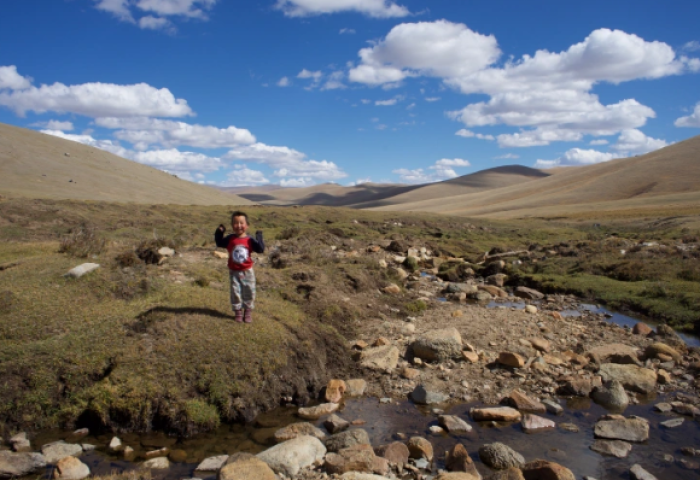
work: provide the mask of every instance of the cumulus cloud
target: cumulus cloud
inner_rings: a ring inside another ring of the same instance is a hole
[[[172,30],[174,27],[172,23],[168,19],[160,17],[154,17],[149,15],[144,17],[140,18],[138,24],[140,28],[145,29],[157,30],[170,29]]]
[[[402,95],[398,95],[390,99],[384,100],[379,100],[375,101],[375,105],[378,106],[392,106],[397,104],[397,102],[402,101],[405,97]]]
[[[622,132],[618,138],[617,142],[612,146],[610,148],[615,151],[629,155],[644,154],[667,146],[668,144],[665,140],[649,137],[639,130],[635,129],[630,129]]]
[[[227,180],[220,185],[230,187],[239,186],[262,185],[271,182],[264,176],[263,172],[250,169],[245,165],[238,164],[233,166],[233,170],[227,174]]]
[[[134,152],[132,156],[133,160],[153,167],[172,172],[196,170],[209,172],[218,170],[223,164],[220,158],[212,157],[200,153],[190,152],[182,152],[176,149],[166,149],[162,150],[153,150],[142,152]]]
[[[196,18],[202,20],[208,20],[207,12],[216,4],[217,0],[94,0],[96,9],[110,13],[121,21],[137,25],[142,29],[159,30],[164,30],[171,33],[176,30],[174,24],[166,17],[173,17]],[[142,16],[137,20],[138,15]]]
[[[122,21],[131,22],[135,22],[130,10],[129,4],[129,0],[95,0],[96,3],[95,8],[112,14]]]
[[[690,115],[681,117],[677,119],[674,123],[675,126],[680,127],[693,127],[700,128],[700,102],[695,105],[693,113]]]
[[[339,32],[339,34],[343,35],[344,34],[355,34],[356,32],[354,29],[350,28],[342,28]]]
[[[469,161],[462,159],[456,158],[454,159],[444,159],[438,160],[434,166],[429,168],[435,169],[442,167],[467,167],[471,165]]]
[[[265,164],[274,169],[274,175],[278,177],[304,177],[322,180],[334,180],[348,176],[335,163],[327,161],[307,160],[305,154],[285,146],[272,146],[261,143],[256,143],[251,145],[236,147],[223,156],[227,159],[240,160]]]
[[[39,122],[32,125],[33,126],[37,126],[42,127],[48,130],[70,131],[74,130],[74,126],[72,122],[68,121],[50,120],[46,122]]]
[[[403,17],[410,14],[408,9],[390,0],[278,0],[275,7],[282,10],[286,16],[293,17],[300,17],[343,12],[352,11],[358,12],[374,18],[382,18]]]
[[[98,126],[117,130],[114,134],[116,138],[132,143],[137,150],[144,150],[155,143],[167,148],[183,145],[201,148],[229,148],[244,144],[252,144],[257,140],[249,130],[231,126],[223,128],[193,124],[188,124],[183,122],[143,117],[120,118],[116,117],[105,117],[94,120]]]
[[[699,51],[700,49],[700,42],[696,40],[692,41],[690,41],[683,45],[683,50],[692,52],[695,51]]]
[[[43,113],[50,111],[61,113],[72,113],[92,117],[112,116],[114,117],[145,116],[177,117],[194,115],[185,99],[178,99],[166,88],[158,89],[144,83],[129,85],[121,85],[95,82],[68,86],[61,83],[55,83],[51,85],[31,86],[11,91],[0,91],[0,105],[10,108],[22,117],[28,111]]]
[[[401,182],[415,184],[435,182],[458,177],[453,167],[466,167],[472,165],[466,160],[457,158],[455,159],[441,159],[427,169],[427,171],[422,168],[414,169],[398,169],[391,171],[398,175]]]
[[[606,162],[623,156],[615,153],[609,153],[601,152],[596,150],[588,149],[573,148],[564,153],[564,155],[554,160],[546,160],[538,159],[534,166],[536,168],[550,168],[560,166],[576,166],[587,165]]]
[[[467,129],[460,129],[454,134],[466,138],[474,138],[492,141],[496,138],[492,135],[477,133]]]
[[[590,145],[593,146],[607,145],[609,143],[608,140],[602,139],[597,139],[589,142]]]
[[[373,46],[359,50],[361,64],[349,71],[350,81],[372,85],[398,82],[408,77],[421,75],[448,78],[465,76],[479,71],[497,60],[500,53],[495,37],[478,34],[465,26],[444,20],[433,22],[406,23],[395,26],[384,39]]]
[[[110,140],[99,140],[94,138],[90,135],[84,134],[80,135],[74,134],[67,134],[60,130],[41,130],[42,133],[54,136],[94,147],[99,149],[104,150],[124,158],[131,158],[131,151],[123,147],[117,142]]]
[[[0,89],[20,90],[28,88],[31,86],[31,78],[22,76],[18,73],[15,65],[8,66],[0,66]]]
[[[284,76],[286,77],[282,77],[277,83],[277,86],[282,87],[286,87],[290,85],[290,81],[288,77]]]
[[[345,76],[345,72],[341,71],[333,71],[328,77],[328,78],[320,90],[329,90],[342,89],[347,88],[343,81]]]
[[[309,186],[314,184],[314,180],[308,177],[304,178],[300,177],[298,178],[282,179],[280,182],[280,186],[285,187],[304,187]]]

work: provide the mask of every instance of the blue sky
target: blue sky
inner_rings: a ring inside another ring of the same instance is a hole
[[[0,7],[0,122],[26,127],[95,146],[194,181],[228,186],[278,184],[298,187],[331,181],[346,185],[367,181],[417,183],[441,180],[492,167],[516,163],[531,166],[584,165],[642,153],[700,134],[700,1],[605,1],[571,2],[503,0],[468,2],[453,0],[254,0],[7,0]]]

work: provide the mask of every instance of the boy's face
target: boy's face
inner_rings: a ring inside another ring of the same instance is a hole
[[[248,226],[245,216],[237,216],[233,217],[232,224],[232,230],[236,235],[240,236],[246,233]]]

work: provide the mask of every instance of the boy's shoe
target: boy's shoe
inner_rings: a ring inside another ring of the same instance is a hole
[[[242,323],[244,319],[244,311],[241,309],[235,311],[235,321],[239,323]]]
[[[250,309],[245,309],[244,316],[244,322],[247,323],[252,323],[252,310]]]

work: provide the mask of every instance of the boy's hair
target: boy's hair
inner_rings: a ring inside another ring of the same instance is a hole
[[[246,224],[249,224],[249,220],[247,214],[241,211],[234,211],[231,216],[231,223],[233,223],[235,217],[244,217],[246,221]]]

